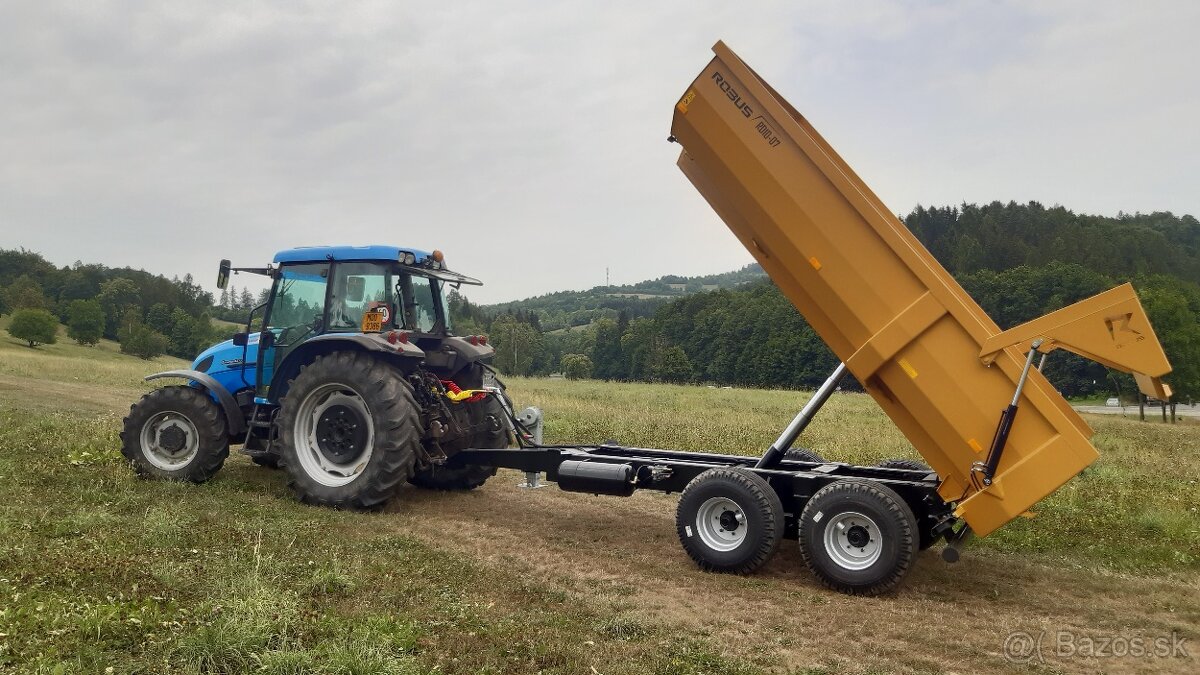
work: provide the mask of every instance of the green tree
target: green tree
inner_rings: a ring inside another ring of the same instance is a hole
[[[122,330],[120,344],[121,352],[145,359],[150,359],[165,353],[169,343],[168,337],[153,330],[140,322],[133,324]]]
[[[67,314],[67,334],[79,344],[84,345],[94,345],[98,343],[103,334],[105,326],[105,319],[103,310],[97,300],[73,300],[68,307]]]
[[[43,309],[36,309],[24,308],[14,312],[7,331],[14,337],[26,341],[31,349],[39,344],[55,344],[57,335],[58,322],[55,316]]]
[[[690,361],[682,348],[677,345],[673,345],[659,351],[654,361],[651,372],[654,379],[669,382],[680,383],[690,381],[693,377],[693,371]]]
[[[43,293],[42,287],[28,275],[22,275],[16,279],[3,291],[4,303],[11,312],[22,309],[47,309],[49,305]]]
[[[503,373],[511,375],[529,375],[533,365],[540,356],[543,349],[541,336],[530,324],[519,321],[508,314],[495,320],[492,325],[490,338],[496,350],[495,364]]]
[[[171,334],[173,327],[173,315],[171,307],[164,303],[155,303],[147,312],[145,321],[146,325],[155,331],[167,335]],[[183,316],[187,316],[186,312],[182,312]]]
[[[210,324],[208,317],[204,315],[198,318],[193,318],[180,308],[176,308],[171,317],[171,331],[169,335],[169,342],[168,353],[181,358],[192,358],[205,346],[209,339],[211,333],[207,328]]]
[[[1175,401],[1200,399],[1200,288],[1178,279],[1159,275],[1138,280],[1137,287],[1142,304],[1172,366],[1172,372],[1164,378],[1173,389]]]
[[[626,365],[622,357],[621,339],[628,325],[628,321],[622,313],[616,321],[605,318],[595,322],[595,340],[591,355],[594,366],[594,374],[596,378],[607,380],[619,380],[628,378]]]
[[[140,323],[140,292],[136,284],[131,280],[119,277],[103,283],[99,294],[97,298],[103,308],[106,319],[105,336],[112,338],[120,338],[120,332],[136,319]]]
[[[565,354],[561,359],[561,367],[566,378],[574,380],[590,378],[593,370],[593,364],[591,360],[587,355],[581,354]]]

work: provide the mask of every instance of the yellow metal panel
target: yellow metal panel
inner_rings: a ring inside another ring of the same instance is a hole
[[[1000,329],[797,111],[764,82],[722,43],[715,45],[715,57],[690,86],[675,109],[671,133],[683,147],[678,166],[811,325],[943,479],[940,495],[959,504],[957,511],[981,537],[1021,513],[1082,470],[1098,456],[1088,440],[1092,432],[1040,373],[1031,373],[1009,441],[992,486],[985,489],[972,477],[972,464],[985,458],[986,449],[978,439],[990,440],[1020,376],[1025,355],[1010,345],[999,349],[989,366],[980,361],[981,348]]]

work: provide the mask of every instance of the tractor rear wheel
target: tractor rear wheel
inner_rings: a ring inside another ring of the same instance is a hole
[[[132,406],[129,414],[123,421],[121,452],[139,475],[145,477],[201,483],[207,481],[219,471],[228,455],[229,447],[226,419],[218,405],[202,390],[183,385],[156,389],[144,395],[140,401]]]
[[[420,446],[421,431],[417,407],[411,389],[399,369],[367,353],[346,351],[318,357],[292,381],[277,418],[282,463],[289,475],[289,485],[302,501],[312,504],[363,510],[381,508],[412,473]]]
[[[808,500],[800,516],[799,539],[802,557],[809,568],[828,588],[853,595],[876,595],[887,592],[898,586],[910,569],[918,546],[917,524],[909,506],[896,492],[884,485],[869,480],[843,479],[821,488]]]
[[[760,568],[776,551],[782,538],[785,517],[779,496],[763,478],[748,470],[740,468],[714,468],[703,472],[691,481],[683,491],[678,505],[676,519],[678,536],[686,552],[703,570],[747,574]]]

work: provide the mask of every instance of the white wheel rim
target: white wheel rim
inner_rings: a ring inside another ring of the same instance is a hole
[[[834,563],[845,569],[857,571],[867,569],[879,559],[882,552],[882,535],[876,522],[860,512],[844,512],[831,517],[826,525],[824,539],[825,550]]]
[[[373,454],[374,439],[373,430],[373,418],[365,402],[358,393],[346,385],[338,383],[329,383],[319,387],[306,396],[299,408],[293,430],[296,456],[300,466],[310,478],[327,487],[341,487],[353,482],[367,467]],[[318,422],[324,412],[335,405],[353,408],[361,415],[367,426],[366,448],[350,462],[343,464],[335,463],[323,454],[318,443],[317,432]]]
[[[176,471],[187,466],[197,455],[199,447],[199,435],[195,424],[186,416],[176,411],[164,411],[151,416],[143,426],[140,435],[140,442],[143,455],[152,465],[165,471]],[[180,446],[179,433],[184,437]]]
[[[713,497],[702,503],[696,514],[696,529],[701,539],[709,548],[724,552],[734,550],[744,542],[747,536],[748,526],[745,511],[734,501],[726,497]]]

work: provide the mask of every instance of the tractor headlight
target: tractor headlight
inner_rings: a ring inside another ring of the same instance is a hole
[[[413,253],[409,252],[401,252],[398,257],[399,261],[403,264],[409,265],[413,265],[415,262],[415,257]]]

